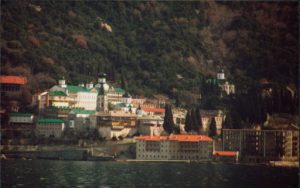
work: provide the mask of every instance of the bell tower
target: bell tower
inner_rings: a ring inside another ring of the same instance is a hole
[[[97,108],[96,106],[97,111],[103,111],[101,112],[106,111],[104,112],[108,111],[108,102],[106,93],[104,89],[104,83],[100,83],[100,86],[97,97]]]
[[[224,69],[223,68],[219,68],[217,75],[217,79],[220,80],[225,80],[225,76]]]

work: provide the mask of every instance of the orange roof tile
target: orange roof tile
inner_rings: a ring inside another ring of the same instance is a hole
[[[237,155],[237,151],[214,151],[213,155],[214,153],[214,155],[225,156],[236,156]]]
[[[167,140],[183,142],[194,142],[207,141],[212,142],[213,140],[213,139],[207,136],[203,135],[173,135],[169,136],[143,136],[135,137],[136,140],[156,141]]]
[[[27,81],[28,80],[24,77],[16,76],[0,76],[0,83],[3,84],[18,84],[22,85],[26,83]]]
[[[153,112],[164,113],[165,111],[165,109],[159,108],[144,108],[142,109],[146,112]]]

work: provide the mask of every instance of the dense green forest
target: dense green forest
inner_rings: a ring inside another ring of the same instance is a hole
[[[246,100],[255,98],[256,94],[261,92],[266,86],[274,88],[283,96],[287,86],[297,94],[298,71],[298,2],[255,2],[173,1],[57,1],[52,0],[44,1],[11,1],[1,1],[1,74],[25,75],[29,80],[28,90],[32,93],[47,88],[55,84],[57,79],[66,76],[68,84],[77,84],[95,81],[99,72],[107,72],[110,82],[119,85],[126,85],[129,92],[135,95],[150,96],[157,93],[165,94],[178,101],[179,105],[192,104],[199,95],[205,93],[212,99],[206,107],[215,107],[223,104],[232,103],[231,99],[218,100],[206,91],[208,87],[204,80],[215,76],[219,67],[224,68],[228,80],[236,85],[237,95],[238,100]],[[254,95],[247,96],[254,91],[258,91]]]

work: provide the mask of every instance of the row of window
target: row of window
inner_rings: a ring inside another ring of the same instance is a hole
[[[163,147],[172,148],[178,148],[178,144],[177,143],[175,144],[165,144],[160,142],[154,141],[150,141],[146,142],[146,148],[147,147],[160,147],[165,148]],[[205,147],[209,144],[205,143],[181,143],[180,142],[179,147],[184,148],[198,148]],[[144,143],[139,142],[138,145],[138,147],[144,147],[145,145]]]
[[[41,128],[43,129],[39,128],[37,129],[40,131],[47,131],[51,130],[56,131],[62,131],[62,129],[60,128]]]
[[[183,155],[180,155],[176,156],[171,156],[171,159],[189,160],[196,160],[203,159],[207,159],[207,156],[200,156],[196,155],[198,156],[192,155],[194,156]],[[143,155],[139,154],[138,157],[139,158],[144,158],[148,159],[146,158],[155,159],[168,159],[168,156],[166,155]]]
[[[171,150],[165,149],[166,150],[162,149],[162,150],[159,148],[147,148],[145,149],[139,149],[136,151],[141,152],[150,152],[154,151],[167,152],[174,153],[172,152],[187,153],[207,153],[208,149],[198,150],[175,150],[169,149]]]

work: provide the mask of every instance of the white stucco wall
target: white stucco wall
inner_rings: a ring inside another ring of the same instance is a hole
[[[97,100],[97,93],[95,92],[78,92],[77,95],[77,99],[76,97],[77,102],[76,105],[77,107],[81,107],[87,110],[96,110]]]

